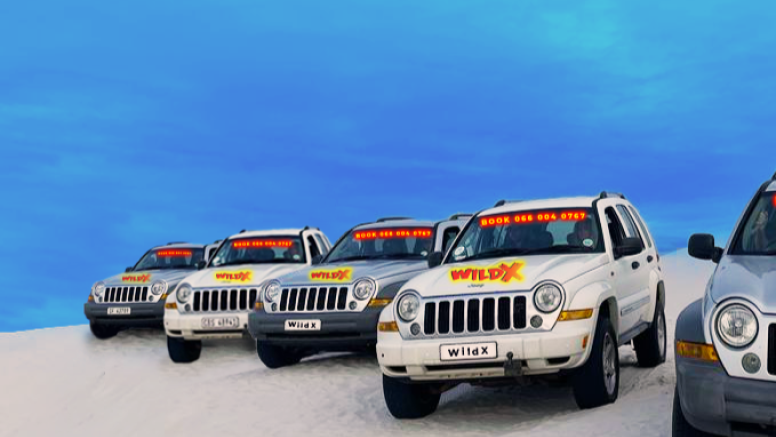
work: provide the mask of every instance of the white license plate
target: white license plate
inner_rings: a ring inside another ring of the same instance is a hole
[[[485,343],[451,344],[440,345],[440,361],[455,361],[478,360],[498,358],[497,342],[487,342]]]
[[[239,317],[221,317],[217,318],[202,318],[201,323],[202,328],[211,329],[236,329],[240,327]]]
[[[285,331],[320,331],[321,327],[321,320],[285,320]]]
[[[107,310],[107,314],[110,315],[127,315],[131,314],[131,308],[129,307],[109,307]]]

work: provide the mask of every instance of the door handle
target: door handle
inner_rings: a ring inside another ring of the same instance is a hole
[[[635,261],[632,264],[632,266],[633,270],[637,270],[640,266],[639,262]]]
[[[654,258],[653,258],[650,254],[647,258],[648,263],[651,263],[652,262]]]

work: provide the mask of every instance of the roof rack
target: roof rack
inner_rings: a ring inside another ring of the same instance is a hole
[[[188,242],[180,241],[173,241],[175,242],[171,242],[167,243],[167,245],[180,244],[188,244]]]
[[[246,232],[246,229],[242,229],[242,230],[237,233],[242,233]]]
[[[304,226],[303,231],[306,230],[321,230],[317,227]]]
[[[413,218],[409,217],[384,217],[376,220],[376,223],[380,223],[389,221],[408,220],[413,220]]]
[[[614,192],[610,192],[602,191],[600,194],[599,198],[602,199],[608,198],[612,198],[616,197],[621,199],[626,200],[626,198],[623,194]]]
[[[217,240],[212,243],[210,244],[217,244],[222,242],[224,240]]]
[[[501,199],[495,203],[494,207],[499,207],[504,205],[508,203],[516,203],[521,202],[524,200],[518,199],[513,200]]]
[[[452,215],[447,219],[450,220],[458,220],[465,217],[471,217],[474,215],[470,213],[457,213]]]

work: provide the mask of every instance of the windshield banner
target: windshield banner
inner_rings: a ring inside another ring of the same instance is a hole
[[[449,272],[451,282],[455,283],[466,282],[480,283],[489,282],[498,282],[507,283],[511,281],[522,282],[524,278],[521,271],[525,264],[524,262],[518,261],[509,265],[502,263],[485,268],[473,267],[467,267],[451,268]]]
[[[289,239],[285,239],[281,240],[277,239],[243,239],[239,240],[233,240],[232,245],[235,249],[246,248],[261,248],[284,247],[290,247],[293,245],[293,241]]]
[[[157,257],[187,257],[192,255],[192,250],[170,249],[166,249],[164,250],[160,250],[156,252]]]
[[[328,282],[348,282],[352,280],[352,268],[348,267],[343,268],[326,270],[314,270],[310,271],[309,278],[311,281]]]

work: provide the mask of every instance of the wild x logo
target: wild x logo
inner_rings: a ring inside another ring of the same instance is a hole
[[[143,283],[150,281],[151,275],[152,274],[144,274],[140,275],[125,275],[121,277],[122,282]]]
[[[340,268],[342,269],[322,270],[314,270],[310,272],[309,277],[310,281],[342,282],[349,282],[352,278],[352,268]]]
[[[523,282],[524,278],[521,272],[525,262],[513,262],[510,266],[503,262],[499,265],[486,268],[459,268],[450,270],[450,278],[452,282],[462,282],[466,281],[473,282],[499,282],[507,283],[513,280],[519,282]]]
[[[223,282],[249,282],[252,278],[252,271],[240,271],[238,272],[215,272],[215,280]]]

